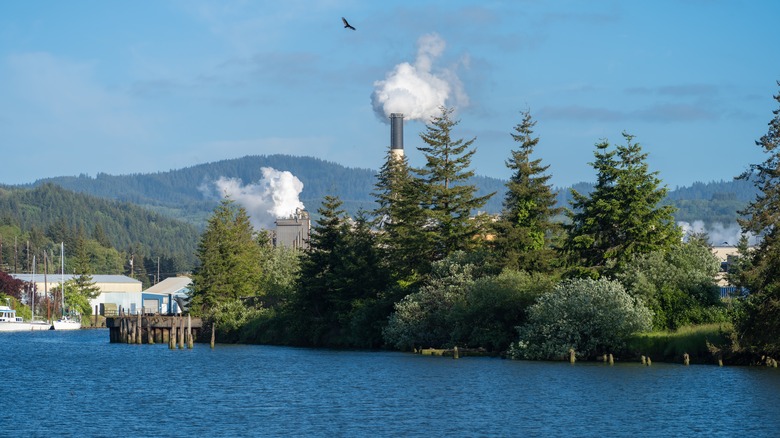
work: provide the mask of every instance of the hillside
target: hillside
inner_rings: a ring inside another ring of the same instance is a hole
[[[314,214],[325,195],[336,195],[341,198],[347,211],[353,215],[360,209],[371,210],[375,204],[371,195],[375,182],[376,170],[345,167],[335,163],[315,158],[284,155],[264,156],[252,156],[215,162],[164,172],[145,174],[119,175],[98,174],[95,178],[84,175],[76,177],[55,177],[37,181],[32,185],[37,187],[50,182],[74,191],[139,205],[171,218],[182,219],[202,228],[218,200],[203,193],[202,187],[220,177],[236,178],[246,185],[262,179],[261,167],[270,167],[282,171],[289,171],[305,184],[300,198],[308,210]],[[731,224],[736,223],[737,213],[757,193],[751,183],[742,181],[718,181],[706,183],[698,182],[688,187],[678,187],[670,191],[666,201],[678,209],[675,217],[677,221]],[[470,182],[477,186],[479,196],[495,191],[497,193],[483,209],[489,213],[500,212],[505,189],[503,180],[478,175]],[[569,207],[570,188],[557,188],[559,205]],[[573,187],[584,194],[592,186],[588,183],[579,183]]]
[[[82,232],[89,238],[100,240],[102,245],[128,253],[137,252],[139,256],[165,257],[177,260],[182,269],[192,269],[195,264],[195,252],[200,232],[194,225],[164,216],[128,202],[121,202],[67,190],[52,183],[42,183],[33,188],[0,187],[0,242],[5,242],[0,248],[0,259],[7,262],[13,258],[13,243],[16,236],[25,239],[39,249],[61,241],[73,241],[75,232]]]
[[[245,185],[259,181],[262,177],[261,167],[270,167],[280,171],[289,171],[305,184],[300,199],[311,213],[315,213],[325,195],[337,195],[344,203],[344,207],[352,216],[361,209],[369,210],[374,208],[374,200],[371,194],[375,183],[376,170],[345,167],[335,163],[311,157],[297,157],[286,155],[270,155],[266,156],[251,156],[203,164],[176,170],[147,174],[117,175],[99,174],[94,178],[84,175],[76,177],[54,177],[36,181],[33,186],[52,183],[74,191],[136,204],[143,206],[166,216],[185,220],[201,227],[219,200],[204,194],[202,187],[221,177],[237,178]],[[495,191],[502,192],[504,182],[497,179],[477,176],[472,181],[479,189],[479,196]],[[494,196],[484,210],[497,213],[501,207],[501,196]]]

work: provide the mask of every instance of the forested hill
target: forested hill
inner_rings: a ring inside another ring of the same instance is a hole
[[[181,169],[148,174],[112,175],[101,173],[94,177],[83,175],[76,177],[56,177],[36,181],[33,186],[53,183],[74,191],[141,205],[169,217],[185,220],[202,227],[218,200],[205,196],[200,187],[221,177],[236,178],[247,184],[259,181],[262,177],[261,167],[270,167],[280,171],[289,171],[303,182],[304,186],[300,199],[311,213],[315,213],[325,195],[337,195],[344,203],[344,208],[353,215],[360,209],[370,210],[374,208],[374,200],[371,195],[376,179],[376,170],[345,167],[336,163],[315,158],[284,155],[249,156],[198,165]],[[751,183],[742,181],[719,181],[706,183],[698,182],[688,187],[679,187],[670,190],[667,201],[677,207],[676,220],[690,222],[701,220],[707,223],[734,223],[739,209],[743,209],[747,202],[755,197],[756,192]],[[500,212],[505,190],[504,180],[476,175],[470,182],[477,187],[479,196],[496,192],[484,209],[490,213]],[[570,191],[568,187],[559,189],[559,205],[569,207]],[[592,187],[588,182],[574,185],[577,192],[586,193]]]
[[[194,268],[196,247],[201,233],[197,227],[189,223],[167,217],[130,203],[101,198],[67,190],[54,184],[48,183],[29,188],[0,187],[0,243],[0,257],[7,265],[13,256],[13,242],[17,237],[25,246],[29,241],[35,251],[65,242],[74,242],[78,233],[106,248],[113,248],[120,252],[133,253],[139,257],[156,257],[176,259],[174,270],[188,270]]]
[[[206,197],[200,188],[222,177],[239,179],[245,185],[262,180],[262,167],[270,167],[280,171],[289,171],[305,184],[300,199],[309,211],[315,213],[325,195],[337,195],[344,203],[344,208],[353,215],[360,209],[370,210],[374,208],[374,199],[371,195],[376,179],[376,170],[345,167],[335,163],[311,157],[299,157],[287,155],[270,155],[266,156],[252,156],[215,162],[164,172],[115,176],[101,173],[94,178],[86,175],[75,177],[54,177],[36,181],[33,185],[53,183],[77,192],[87,193],[96,196],[135,203],[171,217],[187,220],[200,226],[212,211],[218,200]],[[504,182],[494,178],[474,177],[472,183],[478,187],[478,196],[497,191],[503,192]],[[490,212],[498,212],[501,207],[501,196],[494,196],[485,209]]]

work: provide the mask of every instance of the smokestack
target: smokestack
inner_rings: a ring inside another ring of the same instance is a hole
[[[391,151],[395,156],[400,157],[404,156],[403,133],[403,121],[404,115],[401,113],[393,113],[390,115],[391,135]]]

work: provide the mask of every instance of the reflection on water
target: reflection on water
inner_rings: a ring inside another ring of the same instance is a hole
[[[256,346],[196,345],[193,350],[169,350],[167,346],[109,344],[107,331],[84,330],[73,332],[4,333],[0,337],[0,367],[3,377],[0,411],[0,437],[12,430],[15,436],[257,436],[281,435],[360,436],[442,435],[473,436],[691,436],[774,435],[780,428],[780,370],[763,368],[701,366],[620,364],[527,362],[485,358],[450,359],[391,352],[355,352]]]

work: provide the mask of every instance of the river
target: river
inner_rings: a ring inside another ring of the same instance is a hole
[[[2,372],[0,403],[0,436],[48,437],[55,436],[417,436],[440,435],[465,436],[774,436],[780,428],[780,370],[761,367],[726,367],[653,363],[650,367],[632,363],[619,364],[509,361],[496,358],[441,358],[394,352],[337,351],[266,346],[197,345],[191,350],[169,350],[167,345],[110,344],[105,329],[67,332],[0,333],[0,368]]]

